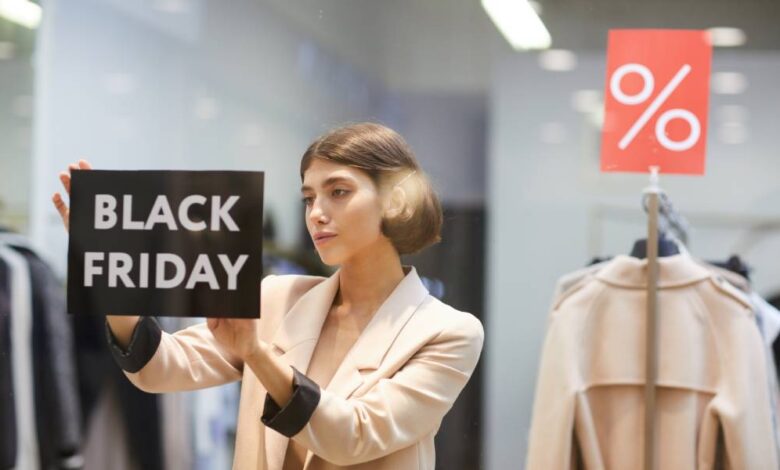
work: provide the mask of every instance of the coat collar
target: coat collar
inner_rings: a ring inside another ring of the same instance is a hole
[[[428,292],[413,266],[402,266],[405,276],[380,306],[341,363],[326,388],[330,392],[346,399],[364,382],[360,370],[377,369],[391,345],[401,330],[427,296]],[[340,269],[331,276],[313,287],[300,297],[283,319],[281,325],[271,340],[271,346],[286,361],[300,371],[306,373],[323,325],[339,287]],[[266,429],[266,454],[269,464],[269,470],[281,470],[289,439],[274,431]],[[307,463],[312,458],[308,454]]]
[[[659,258],[659,288],[679,287],[701,281],[712,276],[712,273],[687,254],[680,254],[671,256]],[[597,273],[596,277],[602,281],[617,286],[631,288],[647,288],[647,260],[624,255],[618,255]]]

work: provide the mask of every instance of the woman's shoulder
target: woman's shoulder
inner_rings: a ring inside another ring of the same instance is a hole
[[[481,321],[474,315],[470,312],[459,310],[452,306],[429,294],[420,306],[421,312],[421,319],[430,324],[436,324],[443,334],[453,334],[459,336],[477,337],[480,339],[484,339],[484,329]]]

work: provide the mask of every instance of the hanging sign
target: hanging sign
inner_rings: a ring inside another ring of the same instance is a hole
[[[70,233],[68,251],[68,311],[73,314],[258,318],[259,301],[262,264],[263,173],[226,171],[135,171],[73,170],[71,192]]]
[[[604,126],[602,135],[601,170],[608,172],[648,172],[650,166],[658,166],[661,173],[704,174],[708,100],[712,49],[707,31],[687,30],[610,30],[608,39]]]

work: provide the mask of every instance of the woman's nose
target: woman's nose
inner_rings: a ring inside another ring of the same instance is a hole
[[[320,203],[315,200],[312,204],[311,209],[309,215],[310,220],[315,224],[322,223],[327,221],[327,217]]]

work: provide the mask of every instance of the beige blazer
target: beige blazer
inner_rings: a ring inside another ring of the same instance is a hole
[[[772,425],[772,408],[764,347],[750,304],[743,293],[685,254],[659,259],[659,356],[656,392],[657,469],[682,470],[719,468],[776,470],[779,466]],[[644,425],[645,339],[647,261],[620,255],[572,287],[557,300],[551,313],[541,359],[533,412],[527,464],[528,470],[609,469],[634,469],[642,467]]]
[[[321,390],[320,402],[305,427],[292,438],[309,450],[303,467],[307,470],[363,469],[394,470],[435,469],[434,437],[443,418],[471,376],[481,353],[484,335],[481,322],[469,313],[459,311],[430,296],[413,267],[404,266],[405,277],[377,311],[339,367],[325,390]],[[191,390],[242,380],[233,470],[281,470],[289,439],[261,423],[266,390],[250,369],[221,349],[204,323],[171,334],[163,333],[160,344],[149,362],[137,373],[124,372],[137,387],[150,392]],[[302,372],[306,372],[326,316],[338,289],[340,275],[338,271],[329,278],[295,275],[267,276],[261,283],[261,338],[271,344],[276,354]]]

